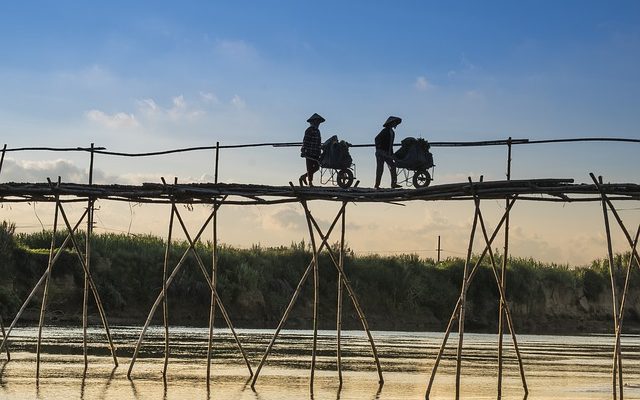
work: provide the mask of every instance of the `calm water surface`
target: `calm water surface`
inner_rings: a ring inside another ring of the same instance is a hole
[[[260,375],[255,391],[251,390],[248,371],[229,332],[222,329],[215,332],[211,386],[206,385],[206,353],[207,329],[171,327],[171,355],[166,385],[162,378],[164,340],[162,327],[152,327],[148,332],[130,382],[126,377],[132,351],[141,327],[114,327],[112,333],[117,346],[120,366],[116,369],[105,345],[105,336],[99,328],[91,328],[89,367],[85,377],[82,353],[82,330],[77,328],[46,327],[40,381],[35,380],[35,354],[36,328],[19,328],[12,333],[11,348],[12,361],[7,363],[5,353],[0,358],[0,399],[265,399],[423,399],[430,372],[442,339],[443,333],[373,332],[385,377],[385,385],[379,388],[375,366],[366,336],[360,332],[343,332],[343,387],[339,388],[336,370],[335,351],[336,345],[335,332],[321,331],[318,344],[319,354],[313,395],[309,390],[311,331],[283,331]],[[610,399],[612,338],[604,336],[545,336],[519,335],[518,340],[524,361],[530,399]],[[462,399],[496,399],[497,335],[465,334],[462,383]],[[640,399],[640,336],[625,336],[623,340],[625,392],[626,399]],[[454,399],[456,335],[452,335],[433,388],[431,399]],[[517,364],[510,340],[506,340],[503,399],[523,399],[523,391]],[[271,330],[238,330],[240,339],[255,370],[272,334]]]

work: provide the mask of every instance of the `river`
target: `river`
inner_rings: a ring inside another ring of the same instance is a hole
[[[319,331],[319,352],[313,394],[309,389],[309,371],[312,335],[310,331],[286,330],[282,332],[256,383],[255,391],[251,389],[248,371],[228,329],[215,329],[211,384],[206,384],[206,353],[208,329],[185,327],[170,327],[171,352],[166,383],[162,379],[164,341],[162,327],[150,327],[129,381],[126,376],[132,352],[140,332],[140,327],[115,326],[111,328],[121,366],[114,368],[103,331],[96,326],[89,329],[89,366],[85,376],[82,352],[82,329],[49,326],[44,329],[42,362],[39,383],[35,378],[35,358],[36,328],[16,328],[12,333],[10,347],[12,360],[7,362],[4,352],[0,357],[0,399],[250,399],[254,400],[297,399],[423,399],[430,372],[442,339],[443,333],[373,332],[386,384],[380,388],[375,365],[366,335],[356,331],[343,331],[343,386],[339,386],[336,370],[335,350],[336,344],[335,332]],[[611,358],[613,339],[608,336],[564,336],[518,335],[530,394],[527,399],[611,399]],[[497,392],[497,335],[466,333],[461,382],[461,399],[495,399]],[[626,335],[623,340],[625,399],[640,399],[640,336]],[[431,392],[431,399],[454,399],[455,359],[457,337],[454,333],[450,340]],[[523,399],[522,383],[511,341],[505,336],[503,399]],[[254,370],[269,342],[273,330],[242,330],[237,331]]]

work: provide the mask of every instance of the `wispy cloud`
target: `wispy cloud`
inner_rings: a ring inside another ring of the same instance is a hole
[[[246,102],[237,94],[232,98],[231,103],[234,107],[238,109],[242,109],[246,108]]]
[[[86,182],[89,176],[85,170],[76,166],[72,161],[63,159],[36,161],[15,160],[8,157],[3,165],[2,178],[5,181],[28,182],[45,182],[48,177],[55,181],[59,175],[63,181],[70,182]],[[98,178],[104,175],[98,172]]]
[[[111,115],[99,110],[94,109],[86,112],[85,115],[88,120],[111,129],[132,128],[139,126],[139,123],[133,114],[129,114],[122,112],[116,113]]]
[[[183,95],[180,95],[172,98],[172,106],[167,108],[161,107],[154,99],[148,98],[138,100],[137,104],[139,112],[148,118],[159,119],[168,119],[173,121],[186,120],[194,120],[206,113],[197,105],[188,104]]]
[[[211,104],[218,104],[219,100],[217,96],[213,93],[209,92],[202,92],[202,90],[199,94],[201,99],[204,103]]]
[[[414,84],[414,86],[417,90],[422,91],[426,91],[432,88],[433,88],[433,84],[429,81],[428,81],[426,77],[422,76],[419,76],[416,80]]]

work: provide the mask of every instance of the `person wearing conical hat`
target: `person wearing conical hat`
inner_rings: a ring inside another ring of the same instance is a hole
[[[306,158],[306,166],[307,172],[303,174],[299,177],[299,182],[301,186],[308,185],[313,187],[313,174],[318,171],[320,167],[319,162],[321,151],[321,137],[319,125],[326,120],[315,112],[307,121],[311,125],[305,130],[301,152],[301,157]]]
[[[394,128],[401,123],[402,119],[395,116],[390,116],[383,125],[383,128],[375,138],[376,173],[375,188],[379,188],[383,172],[384,163],[386,163],[389,169],[391,177],[391,187],[394,188],[402,187],[397,184],[397,177],[396,168],[392,157],[393,153],[393,147],[395,136]]]

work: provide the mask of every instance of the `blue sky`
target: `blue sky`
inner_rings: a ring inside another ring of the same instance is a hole
[[[335,134],[353,143],[370,143],[389,114],[403,116],[397,137],[422,136],[435,141],[497,139],[509,137],[537,139],[589,136],[639,137],[640,49],[640,2],[551,1],[520,2],[334,1],[264,1],[106,2],[42,1],[6,3],[0,13],[0,88],[0,130],[9,146],[82,146],[93,142],[110,150],[135,152],[190,146],[300,140],[309,115],[317,111],[328,120],[322,126],[323,138]],[[588,172],[600,173],[612,180],[638,182],[637,146],[593,144],[516,148],[514,178],[561,176],[588,182]],[[211,153],[183,157],[137,160],[97,159],[98,176],[105,182],[137,183],[174,175],[183,180],[210,180]],[[303,167],[296,148],[223,153],[221,177],[224,181],[283,184],[297,177]],[[504,176],[504,149],[442,150],[436,153],[437,183],[465,180],[468,175],[500,179]],[[0,179],[7,180],[36,180],[62,173],[69,181],[86,178],[85,155],[29,154],[12,155]],[[372,184],[374,160],[368,149],[352,152],[364,185]],[[287,242],[304,234],[296,231],[278,238]],[[372,239],[362,250],[373,250],[381,244]],[[531,228],[525,241],[545,231]],[[462,238],[456,240],[456,247],[465,247]],[[440,215],[451,215],[443,204]],[[433,223],[433,209],[425,221]]]

